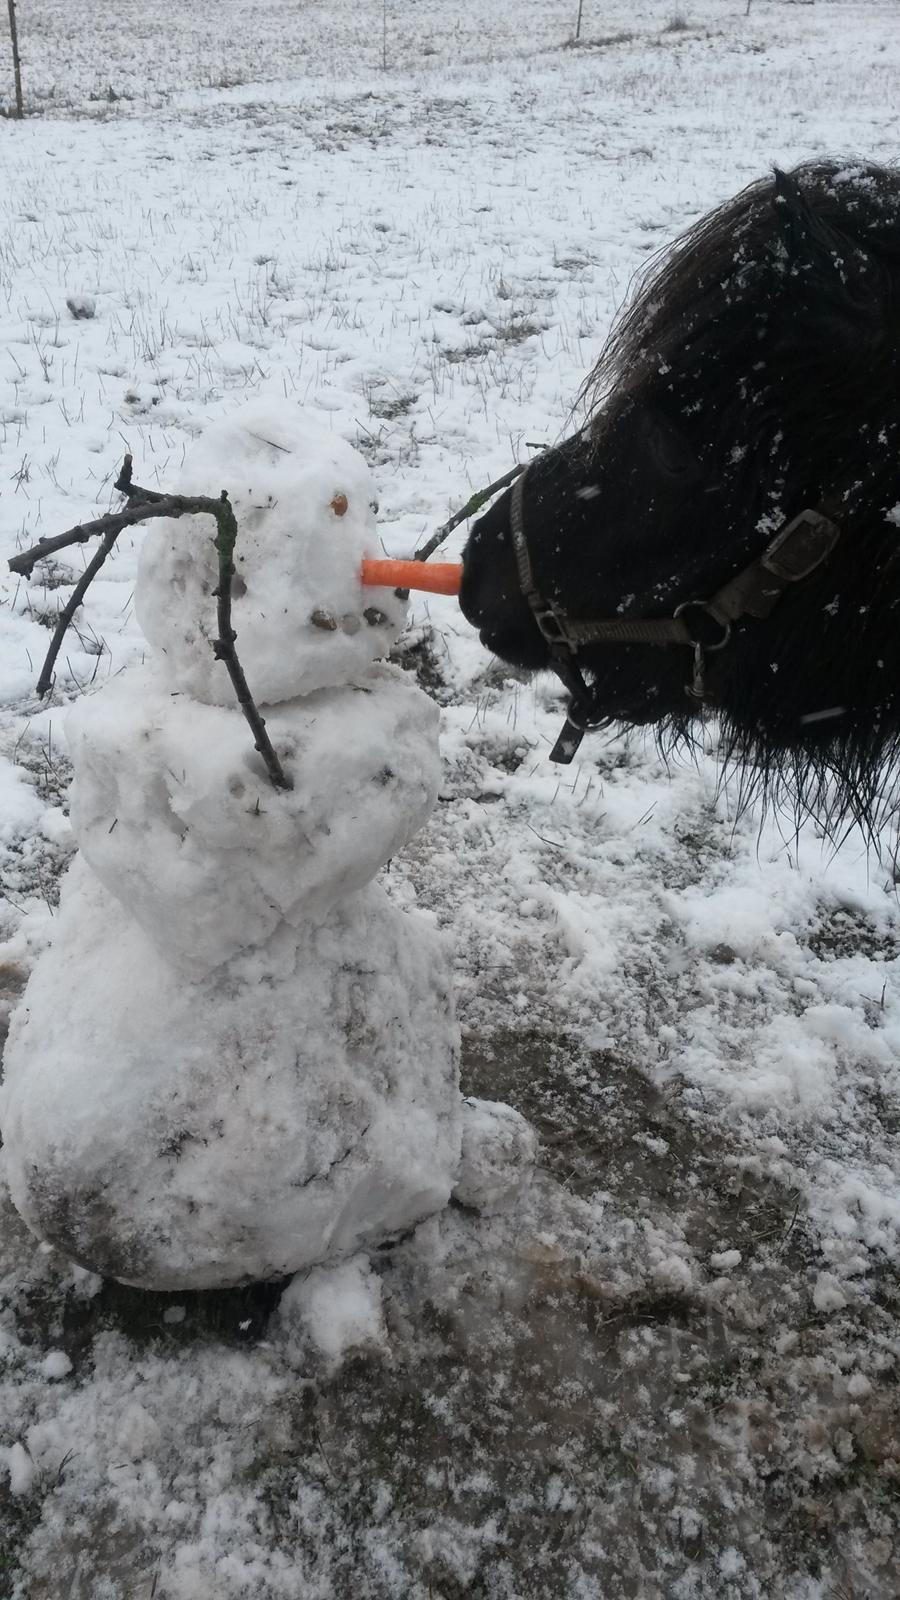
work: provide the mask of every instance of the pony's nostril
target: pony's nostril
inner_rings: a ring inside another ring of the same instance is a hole
[[[463,554],[463,570],[458,599],[461,613],[473,626],[480,627],[485,620],[478,602],[478,587],[470,565]]]

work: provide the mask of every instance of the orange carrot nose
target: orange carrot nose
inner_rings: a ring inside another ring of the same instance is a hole
[[[456,596],[459,592],[462,574],[462,565],[457,563],[430,563],[413,560],[367,559],[362,562],[361,573],[361,583],[366,586],[404,588]]]

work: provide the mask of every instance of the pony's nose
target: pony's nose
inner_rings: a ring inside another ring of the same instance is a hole
[[[474,546],[469,543],[463,556],[462,578],[459,590],[459,606],[465,618],[482,633],[494,633],[507,627],[514,621],[519,621],[518,614],[524,604],[513,572],[502,559],[502,551]]]
[[[463,571],[459,595],[460,607],[465,617],[476,627],[483,628],[496,624],[499,612],[510,604],[513,572],[507,570],[509,559],[509,491],[507,491],[473,523],[462,555]]]
[[[459,607],[466,619],[474,626],[480,628],[487,620],[480,597],[480,585],[478,575],[478,560],[473,544],[473,536],[470,537],[462,553],[463,570],[459,593]]]

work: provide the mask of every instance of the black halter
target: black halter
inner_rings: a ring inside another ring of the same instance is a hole
[[[531,609],[540,632],[549,645],[551,664],[571,696],[566,721],[549,758],[565,765],[573,759],[585,734],[608,720],[576,659],[579,649],[594,643],[689,646],[693,655],[692,681],[684,689],[691,700],[708,703],[713,697],[706,683],[706,656],[723,650],[731,640],[733,623],[746,616],[762,619],[768,616],[787,587],[808,577],[828,557],[840,534],[836,502],[822,509],[805,509],[780,529],[759,557],[706,600],[689,600],[678,605],[670,618],[628,619],[571,618],[559,604],[543,599],[535,583],[523,522],[523,490],[527,469],[517,478],[511,493],[510,526],[521,592]]]

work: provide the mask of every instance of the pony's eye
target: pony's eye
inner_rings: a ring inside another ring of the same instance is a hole
[[[685,436],[667,419],[656,415],[647,415],[644,420],[645,441],[653,462],[662,473],[673,478],[683,478],[695,476],[699,463]]]

